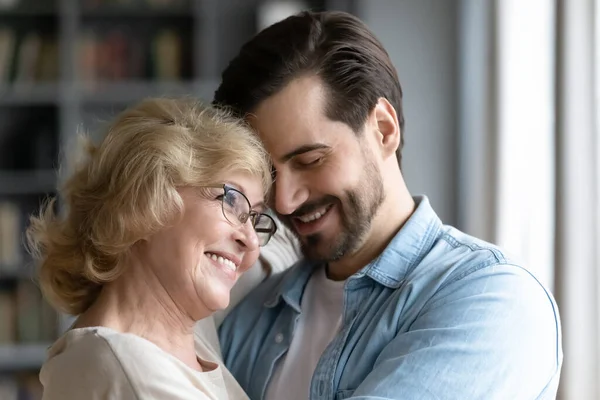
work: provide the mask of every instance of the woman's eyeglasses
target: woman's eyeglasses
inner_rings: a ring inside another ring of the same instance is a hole
[[[219,188],[225,192],[220,197],[222,205],[222,211],[225,218],[234,226],[241,226],[250,220],[258,238],[260,247],[266,245],[270,239],[275,233],[277,229],[275,222],[269,215],[252,210],[250,202],[244,194],[236,189],[224,184],[217,186],[205,186],[211,188]]]

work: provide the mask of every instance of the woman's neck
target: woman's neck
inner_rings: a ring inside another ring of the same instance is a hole
[[[80,316],[73,328],[79,328],[93,326],[105,326],[119,332],[135,334],[151,342],[196,370],[202,370],[195,353],[193,329],[195,322],[183,309],[178,306],[156,277],[138,272],[143,270],[143,266],[137,265],[131,265],[124,274],[115,281],[105,285],[99,296],[89,309]]]

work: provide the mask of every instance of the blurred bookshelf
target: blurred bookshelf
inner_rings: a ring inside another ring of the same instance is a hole
[[[56,172],[69,150],[78,131],[98,132],[101,125],[128,105],[147,97],[189,95],[210,102],[219,82],[221,72],[246,40],[256,33],[266,12],[272,19],[274,10],[281,14],[281,5],[319,10],[334,9],[354,12],[356,0],[269,1],[265,0],[0,0],[0,400],[39,399],[41,393],[37,377],[48,347],[72,323],[72,317],[55,314],[41,297],[33,269],[23,246],[28,215],[38,210],[41,203],[55,192],[60,179]]]

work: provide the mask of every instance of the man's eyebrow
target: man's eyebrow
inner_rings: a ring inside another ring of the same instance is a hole
[[[323,149],[329,149],[330,146],[320,143],[314,143],[316,144],[304,145],[286,154],[280,158],[280,162],[284,163],[288,161],[294,157],[302,154],[316,150]]]

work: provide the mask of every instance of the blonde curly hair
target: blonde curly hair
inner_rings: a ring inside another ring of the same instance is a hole
[[[113,281],[123,273],[130,248],[137,242],[173,224],[182,213],[183,203],[177,189],[186,186],[203,186],[220,182],[230,171],[247,172],[260,179],[266,194],[271,184],[271,172],[268,156],[259,140],[249,127],[226,110],[205,106],[192,99],[146,99],[121,113],[110,125],[102,142],[96,147],[87,139],[81,148],[85,156],[59,191],[59,195],[64,199],[64,213],[55,213],[55,198],[49,200],[41,209],[39,215],[32,216],[26,234],[29,250],[37,264],[39,281],[43,294],[54,307],[69,314],[78,315],[88,309],[98,296],[103,284]]]

